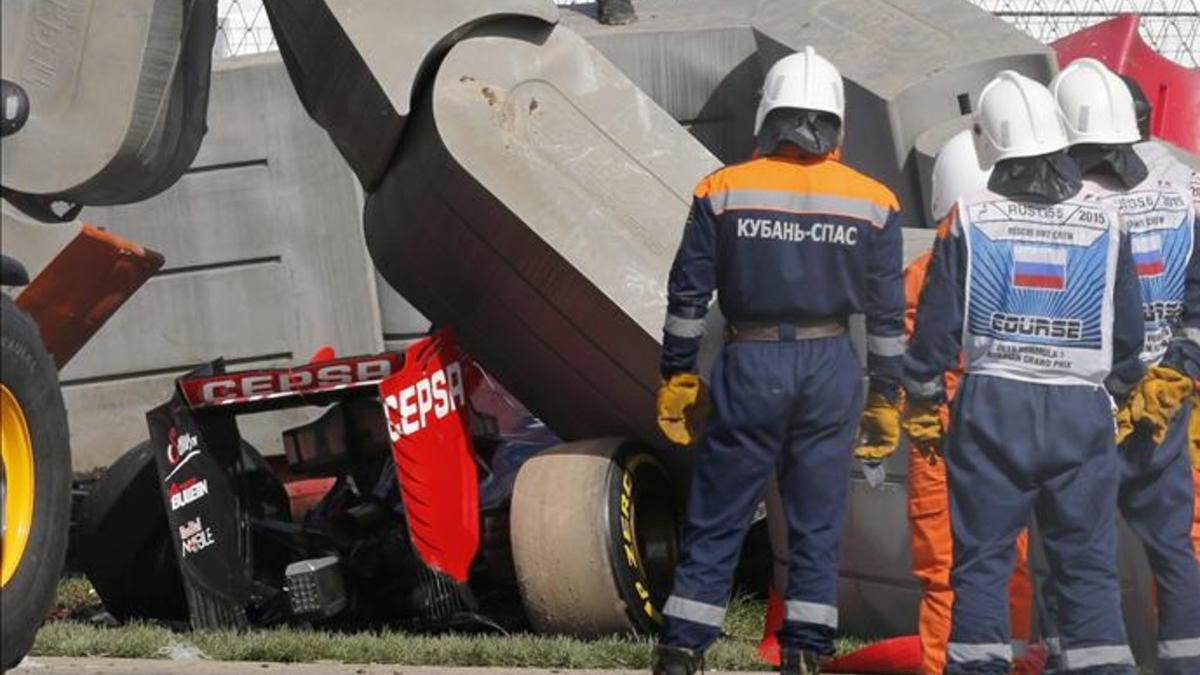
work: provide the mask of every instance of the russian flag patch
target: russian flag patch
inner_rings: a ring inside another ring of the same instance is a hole
[[[1033,246],[1015,246],[1013,250],[1013,283],[1015,287],[1043,290],[1062,291],[1066,286],[1066,269],[1069,252],[1063,248],[1057,248]]]
[[[1139,277],[1151,277],[1163,274],[1165,267],[1162,249],[1162,237],[1158,234],[1134,236],[1131,243],[1137,273]]]

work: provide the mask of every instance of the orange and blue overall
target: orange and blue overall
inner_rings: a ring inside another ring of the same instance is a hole
[[[739,551],[769,477],[777,471],[789,530],[789,578],[780,643],[788,649],[831,655],[838,622],[837,595],[838,550],[846,505],[851,460],[863,398],[863,372],[846,327],[850,314],[866,314],[868,369],[872,390],[896,400],[904,350],[901,235],[896,198],[885,186],[832,159],[776,154],[721,169],[700,182],[670,276],[661,373],[698,372],[697,356],[713,292],[728,323],[727,340],[710,372],[713,413],[696,453],[683,530],[680,562],[664,612],[663,644],[703,652],[720,634]]]

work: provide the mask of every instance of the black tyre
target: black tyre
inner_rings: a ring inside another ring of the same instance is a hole
[[[81,567],[95,588],[107,611],[120,621],[136,619],[186,623],[191,619],[183,580],[170,531],[154,459],[154,449],[148,440],[133,447],[112,464],[97,482],[83,504],[77,540],[78,556]],[[288,505],[286,492],[255,448],[243,440],[242,453],[251,510],[257,515],[286,520]],[[264,541],[256,561],[281,580],[284,561],[281,553]]]
[[[3,529],[3,544],[0,572],[0,663],[4,670],[17,664],[26,654],[53,601],[65,558],[70,515],[71,467],[67,418],[53,360],[43,345],[36,325],[5,295],[0,295],[0,408],[3,467],[0,480]]]
[[[512,548],[518,583],[530,622],[537,631],[588,637],[624,633],[653,633],[661,622],[660,610],[670,589],[677,551],[677,502],[664,469],[653,455],[619,439],[598,439],[555,446],[527,461],[518,474],[511,509]]]
[[[184,622],[188,621],[188,611],[181,576],[174,551],[156,472],[153,450],[149,441],[144,441],[128,451],[109,467],[96,483],[83,504],[76,543],[76,555],[83,570],[95,588],[107,611],[121,622],[136,618]]]

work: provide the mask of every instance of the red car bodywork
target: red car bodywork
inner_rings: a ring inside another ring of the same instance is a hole
[[[179,388],[190,409],[232,408],[236,409],[277,408],[321,402],[320,397],[336,397],[353,389],[378,387],[392,447],[392,453],[414,547],[428,566],[460,582],[466,582],[480,543],[480,480],[471,430],[473,398],[491,391],[478,392],[485,377],[475,362],[459,346],[451,330],[444,329],[409,346],[403,355],[393,353],[337,358],[331,349],[320,351],[310,363],[287,368],[249,370],[180,379]],[[301,514],[321,499],[334,482],[329,478],[287,480],[294,513]]]
[[[393,449],[393,455],[413,544],[426,564],[461,583],[466,582],[480,542],[479,477],[475,451],[472,445],[468,399],[482,376],[478,367],[459,347],[450,331],[445,329],[410,346],[406,351],[404,365],[398,373],[382,381],[379,386]]]

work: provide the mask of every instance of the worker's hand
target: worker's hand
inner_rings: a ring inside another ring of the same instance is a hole
[[[898,447],[900,439],[900,403],[890,401],[880,393],[869,393],[860,422],[858,435],[859,443],[854,452],[854,456],[865,463],[879,463],[892,455]]]
[[[683,446],[691,446],[699,440],[703,426],[709,415],[711,408],[706,387],[699,377],[693,373],[678,373],[671,376],[660,385],[657,396],[657,419],[658,425],[664,436],[674,443]]]
[[[1188,433],[1189,439],[1189,446],[1191,462],[1194,469],[1200,470],[1200,393],[1193,394],[1192,407],[1190,412]]]
[[[927,399],[910,399],[904,409],[902,420],[902,426],[911,444],[933,465],[941,455],[941,443],[945,430],[942,420],[942,409],[946,404]]]
[[[1151,368],[1138,386],[1131,394],[1127,404],[1133,424],[1149,430],[1153,441],[1156,445],[1161,444],[1172,421],[1186,400],[1194,392],[1194,385],[1190,378],[1176,370],[1162,366],[1156,366]]]

